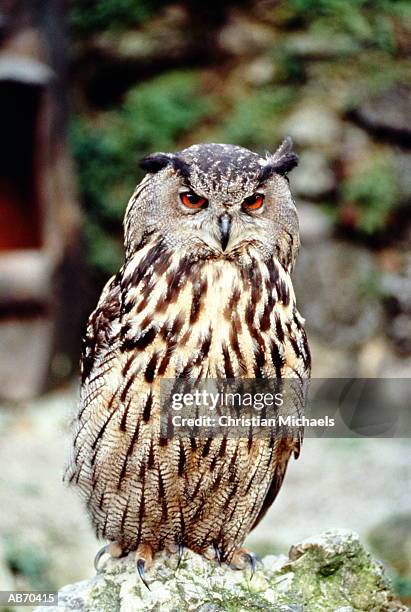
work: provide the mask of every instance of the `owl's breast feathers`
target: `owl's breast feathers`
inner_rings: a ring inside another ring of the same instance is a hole
[[[76,426],[73,454],[66,478],[80,487],[86,497],[98,534],[113,540],[121,540],[130,548],[140,541],[156,539],[155,546],[159,550],[169,538],[183,538],[190,547],[198,551],[216,539],[227,549],[241,541],[266,510],[279,490],[290,453],[298,454],[300,438],[250,441],[234,439],[192,440],[161,440],[159,436],[159,379],[164,378],[267,378],[308,377],[310,367],[310,355],[302,319],[296,308],[294,293],[289,275],[277,260],[263,261],[251,247],[239,262],[218,259],[205,261],[173,253],[160,243],[149,243],[128,260],[120,272],[109,281],[89,322],[83,348],[81,405]],[[235,526],[223,529],[221,516],[231,516]]]

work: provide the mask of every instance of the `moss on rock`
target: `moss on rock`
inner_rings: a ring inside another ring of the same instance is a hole
[[[373,559],[361,544],[357,535],[349,530],[334,530],[306,540],[291,547],[289,556],[267,556],[258,565],[257,571],[251,579],[249,572],[239,572],[206,560],[187,550],[178,570],[176,557],[163,555],[159,556],[147,577],[150,585],[150,591],[146,588],[136,574],[132,554],[125,560],[108,560],[101,572],[91,580],[64,587],[59,594],[59,608],[53,610],[74,610],[85,612],[128,612],[133,610],[176,612],[186,611],[211,612],[222,610],[230,612],[251,611],[315,612],[320,611],[347,612],[361,611],[380,612],[407,611],[406,607],[395,599],[381,565]],[[38,608],[36,612],[53,612],[51,608]]]

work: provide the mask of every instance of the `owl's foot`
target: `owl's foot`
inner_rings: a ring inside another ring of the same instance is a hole
[[[166,545],[166,547],[167,551],[171,554],[176,554],[177,552],[178,557],[176,569],[178,569],[179,568],[182,561],[184,555],[184,551],[185,547],[182,543],[173,543]]]
[[[120,558],[125,554],[121,546],[116,542],[112,542],[112,543],[104,545],[97,553],[94,560],[94,566],[97,573],[100,571],[99,564],[100,559],[106,554],[109,554],[113,558]]]
[[[149,569],[152,566],[154,558],[154,551],[152,547],[148,544],[140,544],[135,553],[136,557],[136,569],[138,573],[141,580],[148,590],[151,590],[145,578],[145,571]]]
[[[222,562],[222,555],[221,551],[218,547],[216,543],[213,543],[213,548],[215,553],[215,557],[217,560],[219,565],[221,566]]]
[[[179,568],[184,554],[184,545],[180,543],[178,545],[178,556],[177,569]]]
[[[256,555],[247,551],[246,549],[242,548],[237,548],[234,552],[231,558],[230,563],[230,567],[233,569],[243,570],[250,567],[251,574],[250,579],[252,578],[255,572],[257,559]]]
[[[218,547],[217,543],[213,543],[213,546],[208,548],[203,554],[204,557],[209,560],[213,561],[217,561],[220,566],[221,566],[223,560],[223,556],[222,553]]]

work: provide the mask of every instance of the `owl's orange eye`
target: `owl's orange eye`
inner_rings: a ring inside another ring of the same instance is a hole
[[[191,209],[198,209],[205,208],[208,203],[206,198],[199,196],[190,190],[189,192],[185,192],[180,194],[180,199],[184,206]]]
[[[247,211],[252,211],[260,209],[262,207],[264,200],[264,195],[257,193],[247,198],[243,201],[243,208]]]

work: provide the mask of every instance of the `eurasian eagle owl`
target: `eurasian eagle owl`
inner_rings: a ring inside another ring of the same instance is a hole
[[[290,275],[299,247],[298,219],[286,175],[297,163],[290,139],[286,139],[274,154],[263,157],[242,147],[222,144],[198,144],[176,153],[156,153],[143,159],[140,166],[148,172],[131,197],[125,215],[125,262],[119,272],[109,280],[89,321],[83,347],[80,408],[74,425],[73,450],[65,479],[78,487],[85,498],[97,535],[112,543],[103,549],[116,556],[135,550],[140,576],[159,550],[175,551],[185,546],[198,553],[241,568],[253,558],[240,546],[248,533],[261,519],[279,491],[290,455],[299,455],[301,435],[253,439],[231,437],[199,438],[187,437],[161,438],[160,433],[159,382],[163,377],[196,380],[207,378],[300,378],[309,377],[310,355],[302,318],[298,312]]]

